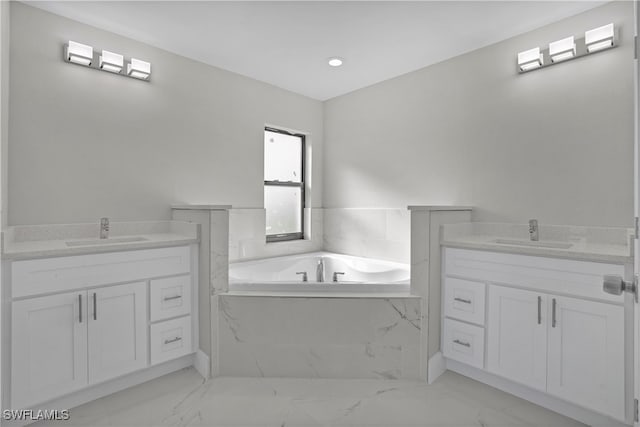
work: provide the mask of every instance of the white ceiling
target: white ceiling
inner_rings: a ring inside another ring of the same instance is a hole
[[[254,2],[232,1],[58,1],[29,2],[30,5],[79,21],[215,66],[320,100],[325,100],[441,61],[531,30],[600,5],[606,1],[389,1],[298,1],[282,2],[262,1]],[[337,68],[328,66],[327,61],[330,56],[344,57],[344,66]]]

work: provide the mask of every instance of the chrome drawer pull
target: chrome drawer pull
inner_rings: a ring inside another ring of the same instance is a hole
[[[182,340],[182,337],[176,337],[174,338],[169,340],[165,340],[164,343],[165,345],[168,344],[176,342]]]
[[[467,342],[463,342],[457,339],[456,338],[453,342],[456,344],[464,346],[470,348],[471,346],[471,344]]]
[[[177,296],[166,297],[162,300],[167,301],[183,298],[182,297],[182,295],[175,295]]]
[[[540,325],[542,321],[542,317],[541,310],[542,300],[541,296],[539,296],[537,297],[538,305],[538,313],[537,311],[538,317],[538,322],[536,322]]]
[[[461,302],[467,304],[471,304],[472,302],[472,301],[468,299],[458,298],[460,297],[455,297],[454,300],[455,301]]]
[[[82,323],[83,319],[82,318],[82,295],[80,294],[78,295],[79,309],[79,323]]]

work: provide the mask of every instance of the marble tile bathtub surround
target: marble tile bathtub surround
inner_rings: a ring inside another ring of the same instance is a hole
[[[305,208],[305,235],[311,237],[301,240],[282,242],[266,243],[265,230],[265,210],[261,208],[234,208],[229,211],[229,262],[288,255],[322,250],[323,240],[323,209],[317,208]]]
[[[343,378],[417,379],[419,374],[421,327],[420,299],[415,297],[395,298],[333,298],[226,296],[221,294],[218,298],[219,304],[219,363],[220,375],[270,377]]]
[[[356,208],[324,208],[324,250],[351,255],[405,263],[410,263],[410,213],[406,208],[378,209]]]

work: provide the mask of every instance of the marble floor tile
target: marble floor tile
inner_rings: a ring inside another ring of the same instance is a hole
[[[33,425],[145,427],[159,426],[246,427],[369,426],[378,427],[576,427],[582,424],[508,394],[449,371],[432,384],[409,380],[272,378],[222,377],[205,382],[193,369],[189,368],[91,402],[71,410],[71,419],[66,422]]]

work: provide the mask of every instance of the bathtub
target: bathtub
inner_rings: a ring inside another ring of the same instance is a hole
[[[311,253],[249,261],[236,262],[229,265],[229,292],[270,292],[351,293],[378,293],[409,294],[409,285],[410,273],[409,264],[406,264],[325,252]],[[316,270],[319,259],[324,261],[325,282],[316,282]],[[307,272],[308,281],[304,282],[298,272]],[[342,272],[336,283],[332,281],[335,272]]]

